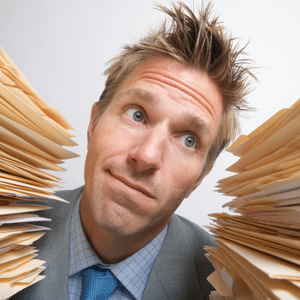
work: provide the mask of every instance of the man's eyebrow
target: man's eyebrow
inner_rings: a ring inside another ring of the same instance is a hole
[[[194,128],[195,128],[196,131],[200,132],[204,132],[204,134],[206,134],[210,136],[212,135],[212,131],[210,126],[208,122],[206,122],[202,119],[194,114],[189,112],[184,112],[183,115],[184,119],[188,121],[185,122],[187,123]]]
[[[145,101],[156,104],[160,102],[161,100],[155,95],[149,91],[144,89],[138,88],[130,88],[119,95],[119,97],[129,95],[137,97]]]

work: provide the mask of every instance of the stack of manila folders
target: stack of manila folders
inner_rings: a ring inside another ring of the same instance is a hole
[[[62,147],[77,145],[71,138],[75,136],[68,131],[72,128],[59,111],[49,106],[42,100],[5,52],[0,47],[0,299],[7,299],[19,291],[45,278],[40,274],[44,269],[43,265],[45,262],[35,258],[39,251],[32,246],[33,242],[40,238],[48,228],[33,224],[37,221],[51,221],[41,217],[35,212],[52,208],[41,204],[42,200],[38,202],[37,198],[52,199],[67,202],[55,196],[49,188],[57,187],[57,182],[61,182],[58,177],[49,174],[43,170],[60,171],[65,170],[58,165],[65,159],[76,157],[76,154]],[[35,202],[38,204],[29,204],[29,202]]]
[[[219,181],[217,187],[219,192],[229,196],[234,196],[233,200],[223,205],[230,209],[233,213],[215,213],[210,215],[213,219],[213,223],[208,228],[215,238],[219,248],[206,246],[207,257],[216,270],[207,278],[216,290],[210,294],[210,300],[229,300],[233,299],[242,300],[296,300],[300,300],[300,99],[294,105],[287,109],[282,109],[258,128],[246,136],[242,135],[229,147],[228,151],[239,157],[238,161],[227,169],[237,174]]]

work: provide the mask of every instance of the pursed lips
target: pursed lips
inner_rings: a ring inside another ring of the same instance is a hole
[[[144,194],[149,197],[154,199],[155,197],[145,188],[141,186],[130,182],[124,178],[118,175],[113,174],[109,169],[109,171],[110,175],[116,179],[120,181],[129,187],[134,189]]]

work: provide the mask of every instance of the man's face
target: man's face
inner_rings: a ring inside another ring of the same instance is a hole
[[[153,58],[142,63],[123,83],[114,96],[111,103],[98,120],[90,123],[88,131],[88,150],[85,169],[85,188],[83,200],[88,204],[88,213],[94,224],[105,230],[118,236],[133,236],[140,233],[151,235],[160,232],[169,221],[172,215],[184,198],[188,196],[200,183],[199,177],[208,152],[218,131],[222,110],[222,100],[218,89],[214,82],[203,73],[187,67],[171,58]],[[92,118],[95,113],[95,105],[92,112]]]

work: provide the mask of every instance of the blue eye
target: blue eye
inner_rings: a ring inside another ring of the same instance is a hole
[[[186,147],[191,148],[196,146],[196,139],[191,135],[183,135],[181,138],[181,140],[184,144]]]
[[[128,116],[136,122],[142,122],[144,119],[144,115],[140,110],[132,108],[133,109],[128,109],[126,112]]]

